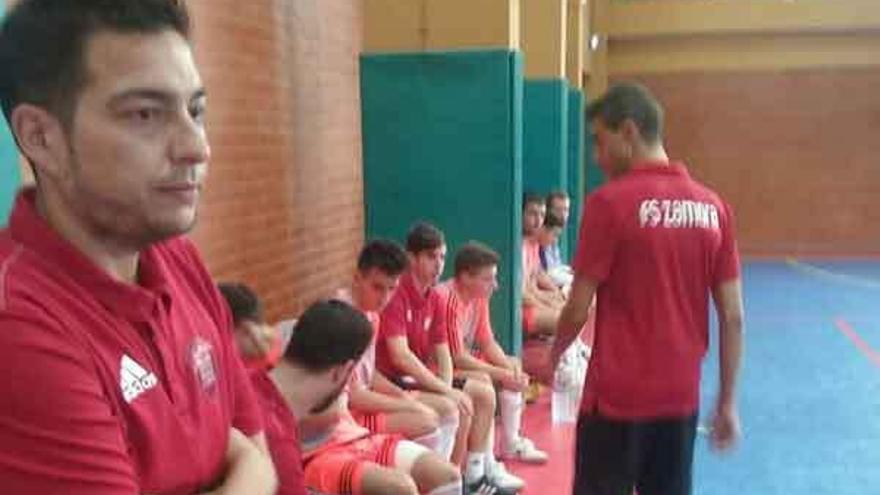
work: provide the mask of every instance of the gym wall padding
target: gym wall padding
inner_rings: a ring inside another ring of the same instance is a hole
[[[5,119],[0,118],[0,227],[6,226],[10,209],[20,182],[20,173],[17,149],[11,134],[7,126]],[[0,0],[0,17],[3,16],[5,9],[4,1]]]
[[[444,231],[449,249],[445,276],[450,276],[455,249],[467,240],[476,239],[489,245],[500,254],[499,287],[491,302],[493,326],[499,341],[508,352],[519,353],[521,346],[521,315],[519,306],[521,271],[522,119],[522,59],[518,53],[503,50],[367,54],[361,56],[361,86],[366,232],[367,238],[386,237],[403,241],[410,226],[418,220],[429,220]]]
[[[568,176],[567,191],[571,201],[571,211],[568,223],[563,234],[566,239],[567,251],[563,252],[563,257],[570,264],[573,252],[576,245],[582,210],[583,201],[585,193],[585,178],[586,174],[585,165],[584,108],[584,93],[580,90],[569,86],[568,97]]]
[[[568,82],[563,79],[530,79],[525,81],[524,88],[523,116],[524,122],[523,153],[523,190],[545,195],[556,189],[567,190],[568,176],[568,100]],[[564,253],[567,249],[565,236],[563,237],[561,247]]]

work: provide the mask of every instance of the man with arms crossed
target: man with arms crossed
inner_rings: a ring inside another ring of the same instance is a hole
[[[250,385],[231,342],[231,316],[193,245],[181,235],[192,229],[210,154],[204,126],[205,92],[188,43],[189,21],[183,3],[171,0],[132,0],[113,2],[90,0],[22,0],[10,10],[0,29],[0,104],[21,152],[34,169],[37,187],[23,190],[17,198],[8,229],[0,233],[0,351],[6,377],[0,383],[0,485],[5,493],[94,495],[189,494],[204,492],[247,495],[275,493],[276,478],[263,439],[261,419]]]

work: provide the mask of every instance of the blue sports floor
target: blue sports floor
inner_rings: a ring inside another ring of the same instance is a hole
[[[720,456],[710,451],[706,437],[698,436],[695,460],[695,495],[880,495],[880,261],[844,261],[824,262],[789,260],[785,262],[749,262],[744,267],[744,295],[746,307],[746,354],[740,380],[739,395],[743,437],[736,451]],[[509,468],[530,482],[524,494],[570,494],[573,430],[570,426],[551,426],[547,396],[527,409],[524,426],[528,435],[553,454],[549,465],[537,467],[508,463]],[[704,368],[703,416],[708,417],[717,386],[717,356],[713,321],[713,343]]]

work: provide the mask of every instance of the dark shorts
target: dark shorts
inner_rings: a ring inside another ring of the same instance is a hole
[[[639,495],[691,495],[693,454],[697,419],[697,414],[688,417],[642,421],[629,421],[613,420],[594,413],[581,416],[578,421],[573,494],[581,495],[633,495],[633,489],[637,489]]]
[[[408,377],[393,376],[389,377],[390,381],[399,387],[404,390],[419,390],[418,386],[412,378]],[[463,389],[467,381],[467,378],[459,377],[453,377],[452,384],[453,388],[460,390]]]

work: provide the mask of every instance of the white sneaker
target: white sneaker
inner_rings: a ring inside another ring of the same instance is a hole
[[[488,462],[486,468],[486,477],[495,485],[502,489],[515,492],[525,488],[525,482],[520,478],[515,476],[507,471],[503,463],[493,459]]]
[[[509,460],[516,460],[522,462],[536,464],[542,464],[547,462],[548,458],[548,454],[541,450],[537,449],[532,441],[524,437],[519,437],[509,444],[504,446],[503,453],[503,458]]]

